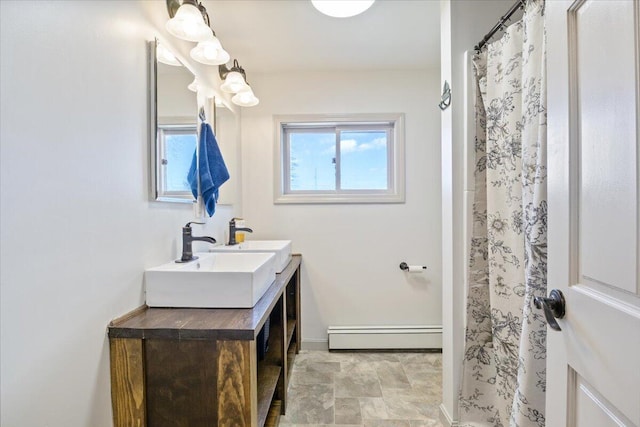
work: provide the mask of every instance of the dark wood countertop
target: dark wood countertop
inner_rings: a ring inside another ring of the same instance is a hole
[[[246,340],[254,340],[262,327],[267,317],[284,291],[285,287],[301,263],[301,255],[293,255],[292,260],[282,273],[276,275],[276,279],[262,297],[253,308],[236,309],[228,308],[223,309],[211,308],[150,308],[146,306],[141,307],[111,322],[108,328],[109,338],[131,338],[144,339],[149,338],[168,339],[212,340],[223,339]]]

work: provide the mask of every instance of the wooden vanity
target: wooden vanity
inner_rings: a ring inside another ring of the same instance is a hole
[[[141,307],[113,321],[109,326],[112,407],[115,427],[156,427],[245,426],[250,427],[277,426],[280,415],[286,411],[288,380],[294,357],[298,353],[301,340],[300,323],[300,255],[294,255],[291,261],[254,307],[249,309],[211,309],[157,308]],[[268,335],[268,347],[262,344],[264,335]]]

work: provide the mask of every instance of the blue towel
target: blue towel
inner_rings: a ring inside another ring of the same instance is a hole
[[[199,163],[197,159],[197,152],[194,152],[191,166],[188,175],[188,179],[193,195],[197,200],[198,190],[198,169],[200,178],[200,188],[206,209],[209,216],[213,216],[219,193],[219,187],[228,180],[230,176],[210,125],[202,122],[199,143]]]

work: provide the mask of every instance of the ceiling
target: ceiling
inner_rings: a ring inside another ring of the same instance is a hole
[[[440,47],[439,0],[377,0],[372,7],[360,15],[349,18],[334,18],[323,15],[314,8],[309,0],[203,0],[210,17],[211,25],[227,51],[249,72],[316,71],[380,69],[431,68],[439,67]]]

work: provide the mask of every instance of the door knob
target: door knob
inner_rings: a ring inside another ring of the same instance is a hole
[[[560,290],[555,289],[550,292],[549,297],[534,297],[534,305],[539,309],[543,309],[547,321],[551,329],[558,331],[562,331],[556,319],[557,318],[563,318],[565,314],[565,298]]]

